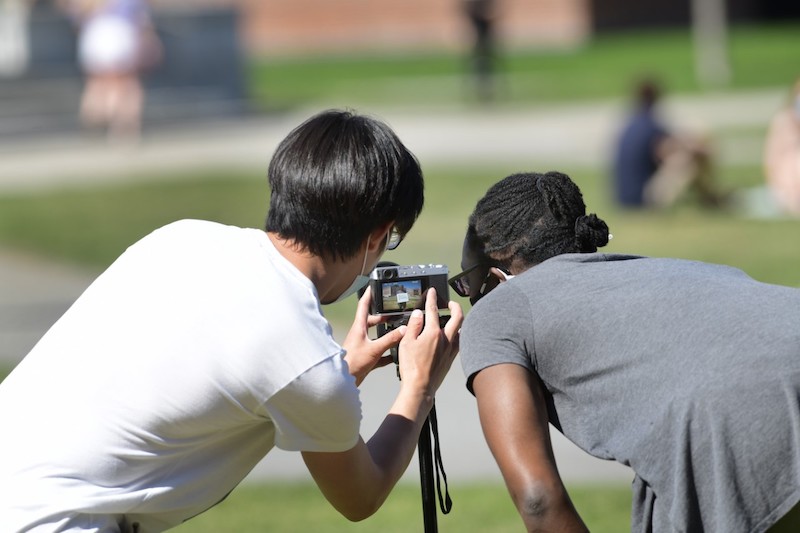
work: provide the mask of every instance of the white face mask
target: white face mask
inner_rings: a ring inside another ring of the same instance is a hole
[[[365,251],[365,255],[361,270],[359,275],[357,275],[349,287],[331,303],[337,303],[357,292],[369,283],[369,276],[364,274],[364,270],[366,266],[369,248],[369,238],[368,236],[367,244],[367,248]]]

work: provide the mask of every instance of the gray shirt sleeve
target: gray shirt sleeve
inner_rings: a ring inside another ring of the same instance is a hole
[[[479,371],[490,366],[503,363],[517,364],[533,371],[535,358],[533,339],[533,327],[531,323],[527,300],[521,293],[513,288],[511,282],[507,282],[497,288],[477,303],[468,314],[461,330],[460,351],[462,367],[467,379],[467,387],[472,393],[472,380]]]

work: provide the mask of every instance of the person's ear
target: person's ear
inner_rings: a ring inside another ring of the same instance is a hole
[[[381,225],[370,233],[369,246],[369,252],[373,252],[373,253],[379,249],[382,251],[385,247],[386,243],[386,239],[388,239],[388,235],[394,225],[394,221],[390,221]]]
[[[503,271],[496,267],[492,267],[489,269],[489,273],[498,279],[499,283],[503,283],[503,282],[507,281],[508,277]]]

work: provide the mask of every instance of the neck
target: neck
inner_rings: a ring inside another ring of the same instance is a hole
[[[327,260],[320,256],[314,255],[303,246],[294,241],[285,239],[272,232],[267,232],[268,237],[278,252],[314,284],[321,302],[331,301],[337,296],[351,283],[354,276],[349,262]]]

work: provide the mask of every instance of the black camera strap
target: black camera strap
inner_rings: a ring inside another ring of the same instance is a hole
[[[452,508],[452,501],[450,497],[447,483],[447,479],[442,460],[440,450],[438,431],[438,424],[436,414],[435,401],[428,416],[434,447],[434,458],[436,466],[435,470],[437,491],[440,508],[443,514],[448,514]],[[445,486],[444,498],[442,494],[440,479],[440,474]]]

